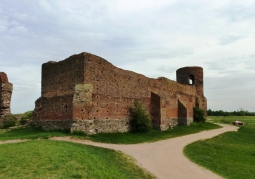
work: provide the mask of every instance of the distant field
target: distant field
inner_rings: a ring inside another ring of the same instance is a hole
[[[245,122],[248,125],[255,125],[255,116],[225,116],[227,117],[221,116],[208,116],[208,121],[219,123],[224,123],[229,124],[227,123],[231,124],[234,121],[238,120],[239,121]]]
[[[231,124],[233,121],[237,120],[247,123],[243,126],[240,126],[238,132],[228,132],[210,139],[198,141],[189,145],[185,147],[184,152],[186,156],[196,163],[217,173],[225,178],[236,179],[242,179],[240,178],[248,179],[255,178],[255,120],[255,116],[246,116],[242,117],[240,116],[220,117],[210,116],[210,121],[214,122],[223,123],[227,123]]]

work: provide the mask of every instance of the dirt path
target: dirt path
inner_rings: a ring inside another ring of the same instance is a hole
[[[0,146],[2,144],[13,143],[24,142],[28,140],[15,139],[17,140],[12,140],[0,141]]]
[[[127,145],[110,144],[91,142],[93,141],[81,140],[73,139],[69,137],[55,137],[51,139],[56,140],[61,140],[74,142],[89,145],[118,150],[123,152],[133,157],[137,160],[137,164],[154,174],[157,178],[162,179],[167,179],[171,178],[176,179],[212,179],[223,178],[193,163],[186,158],[183,153],[183,148],[188,144],[198,140],[203,139],[211,138],[222,133],[229,131],[237,131],[238,128],[236,126],[226,125],[222,124],[223,128],[198,133],[166,140],[160,141],[153,143],[147,143]]]

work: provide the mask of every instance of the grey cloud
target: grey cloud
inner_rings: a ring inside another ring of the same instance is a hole
[[[121,54],[115,51],[110,55],[105,55],[109,57],[109,59],[112,59],[112,62],[117,65],[121,63],[122,65],[128,63],[130,63],[138,61],[155,60],[170,61],[174,61],[174,60],[183,58],[193,54],[193,50],[188,48],[182,48],[182,47],[174,49],[155,48],[148,46],[141,48],[133,48],[132,50],[128,49],[123,49],[122,51],[123,53]],[[163,67],[158,68],[158,71],[166,72],[167,70],[164,69],[164,67]],[[129,52],[132,51],[132,53]]]
[[[171,67],[163,66],[164,65],[160,66],[157,70],[158,71],[167,73],[171,73],[176,71],[178,69],[175,67]]]
[[[148,59],[163,59],[170,60],[176,58],[182,58],[193,54],[194,53],[192,49],[183,47],[175,48],[177,47],[170,49],[161,48],[159,49],[156,48],[145,53],[143,54],[146,54],[145,58]]]
[[[242,2],[238,3],[230,3],[226,4],[226,6],[221,8],[220,10],[220,14],[219,15],[226,18],[231,22],[245,21],[250,20],[254,20],[255,16],[255,12],[254,11],[255,7],[255,3],[253,2],[249,4],[250,3],[245,3],[245,4]]]
[[[255,64],[255,54],[250,54],[252,55],[244,56],[243,58],[243,62],[246,68],[250,70],[254,70]]]
[[[204,81],[205,87],[205,96],[207,97],[208,103],[208,107],[214,110],[220,110],[220,109],[232,111],[233,110],[237,110],[241,107],[245,109],[250,111],[254,111],[253,105],[255,97],[254,90],[255,83],[253,79],[254,74],[249,73],[245,73],[238,71],[233,71],[232,73],[220,78],[216,77],[205,77]]]
[[[236,91],[237,93],[241,91],[245,88],[250,88],[250,87],[255,85],[255,83],[253,79],[254,74],[249,72],[245,73],[246,72],[235,70],[231,70],[233,71],[226,71],[225,76],[219,77],[205,77],[206,85],[207,88],[210,89],[214,90],[216,89]],[[246,85],[249,84],[251,85]]]
[[[23,101],[33,104],[40,91],[40,72],[41,64],[50,60],[57,61],[62,60],[73,54],[85,51],[102,57],[117,66],[124,66],[129,64],[138,64],[134,67],[140,69],[146,66],[143,62],[157,62],[157,71],[144,70],[148,76],[173,76],[178,66],[184,66],[192,63],[191,58],[203,65],[207,56],[214,60],[206,63],[204,68],[209,68],[210,71],[217,72],[226,78],[215,78],[206,83],[207,92],[213,94],[227,95],[227,90],[220,92],[216,90],[225,88],[224,83],[237,89],[241,88],[236,84],[241,84],[246,88],[248,83],[253,84],[252,81],[247,81],[246,76],[252,79],[252,72],[255,61],[255,55],[240,51],[240,56],[230,56],[233,54],[223,54],[230,57],[222,59],[217,56],[220,54],[213,52],[220,46],[214,42],[216,38],[222,36],[219,40],[221,46],[236,42],[237,46],[241,39],[246,37],[241,34],[248,34],[247,37],[251,37],[250,32],[242,27],[238,28],[239,23],[235,23],[236,32],[225,24],[225,19],[234,19],[230,22],[248,22],[254,18],[253,14],[254,4],[250,7],[241,5],[241,9],[235,1],[233,6],[226,2],[224,7],[216,1],[210,3],[198,1],[161,1],[151,4],[151,1],[145,2],[150,5],[137,4],[120,1],[112,1],[106,2],[102,0],[92,1],[77,0],[73,1],[49,0],[25,0],[21,1],[9,0],[0,0],[0,71],[5,70],[9,77],[11,82],[15,83],[15,93],[13,99],[13,107],[15,112],[22,108],[31,110],[31,107],[20,107],[18,102]],[[247,69],[247,75],[239,71],[234,71],[229,67],[240,65]],[[224,46],[223,53],[238,50],[226,49],[232,46]],[[205,43],[210,44],[210,49],[204,47]],[[27,95],[34,93],[33,100]],[[123,13],[116,5],[123,7]],[[250,23],[251,30],[254,23]],[[214,15],[220,12],[220,16]],[[29,65],[29,69],[23,68]],[[16,69],[25,69],[19,71]],[[36,71],[28,71],[32,69]]]
[[[228,58],[220,59],[213,61],[209,61],[205,62],[206,66],[211,70],[218,71],[226,72],[233,67],[237,66],[237,67],[241,65],[242,66],[248,69],[253,69],[253,68],[255,64],[255,54],[249,54],[251,55],[237,56],[233,57],[233,56]]]
[[[226,36],[219,38],[220,44],[223,45],[227,45],[235,42],[244,38],[246,38],[246,36],[242,35],[229,35],[227,36]]]
[[[135,45],[135,40],[130,37],[109,37],[107,38],[103,40],[102,39],[102,43],[106,45],[108,49],[109,48],[116,48],[114,49],[125,48],[134,47]]]

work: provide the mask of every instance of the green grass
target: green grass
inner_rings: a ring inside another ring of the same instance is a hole
[[[190,134],[206,130],[217,129],[215,128],[220,128],[220,126],[210,123],[191,123],[191,125],[189,126],[176,126],[172,129],[169,129],[165,131],[152,130],[148,132],[142,133],[101,133],[89,136],[89,139],[94,141],[107,143],[124,144],[131,144],[149,142],[153,142],[161,140],[163,140],[176,137]]]
[[[42,138],[46,139],[55,136],[64,136],[69,135],[67,132],[63,131],[44,131],[40,129],[32,127],[19,127],[21,128],[7,129],[0,129],[0,140],[5,140],[22,139],[35,139]]]
[[[11,115],[17,118],[21,118],[28,119],[32,118],[33,113],[32,109],[31,111],[28,111],[24,113],[17,114],[13,114]]]
[[[106,143],[127,144],[131,144],[147,142],[152,142],[171,138],[190,134],[198,132],[205,130],[220,128],[220,126],[210,123],[191,123],[191,126],[177,126],[172,129],[169,129],[165,131],[152,130],[148,132],[142,133],[101,133],[89,136],[85,135],[81,132],[77,131],[73,134],[68,133],[61,131],[44,131],[36,128],[30,127],[20,128],[8,130],[0,130],[0,140],[24,139],[28,139],[47,138],[45,139],[55,136],[71,136],[76,137],[84,139],[88,139],[94,141]]]
[[[62,179],[66,178],[75,179],[89,178],[90,179],[96,178],[108,179],[123,179],[146,178],[153,178],[150,174],[139,168],[134,162],[134,160],[119,152],[116,152],[112,150],[78,144],[67,142],[44,140],[31,140],[33,141],[11,144],[5,144],[0,146],[0,178],[8,179],[8,178],[31,179],[38,178],[42,179],[47,178]]]
[[[232,122],[237,120],[240,121],[245,122],[246,125],[255,125],[255,116],[225,116],[227,117],[221,116],[210,116],[208,117],[209,121],[219,123],[231,124]]]
[[[153,178],[153,177],[135,165],[133,159],[127,157],[119,152],[115,152],[112,150],[65,142],[45,140],[34,140],[26,142],[11,144],[6,144],[0,145],[0,153],[5,155],[0,155],[0,178]],[[98,134],[90,136],[85,135],[79,132],[73,136],[87,139],[91,139],[95,141],[113,143],[121,143],[128,144],[132,143],[151,142],[175,137],[212,129],[219,128],[219,126],[209,123],[192,123],[191,126],[177,126],[172,129],[162,132],[154,130],[146,133],[124,133],[102,134]],[[55,136],[66,136],[71,134],[59,131],[53,131],[47,132],[31,127],[20,128],[7,130],[0,130],[0,140],[23,139],[38,139],[36,138],[46,139]]]
[[[226,123],[230,123],[235,120],[245,121],[246,125],[240,127],[238,132],[228,132],[218,136],[211,139],[204,140],[193,143],[185,147],[184,151],[185,155],[193,161],[226,178],[235,179],[240,179],[244,178],[247,179],[254,178],[255,169],[254,165],[255,161],[255,117],[236,117],[233,116],[229,117],[210,117],[213,121],[217,122],[221,122],[222,120]]]

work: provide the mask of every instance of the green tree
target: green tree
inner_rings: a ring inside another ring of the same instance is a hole
[[[4,117],[4,124],[3,128],[7,128],[15,126],[16,124],[17,119],[12,115],[8,115]]]
[[[209,116],[213,116],[213,112],[210,108],[208,111],[207,109],[207,115]]]

